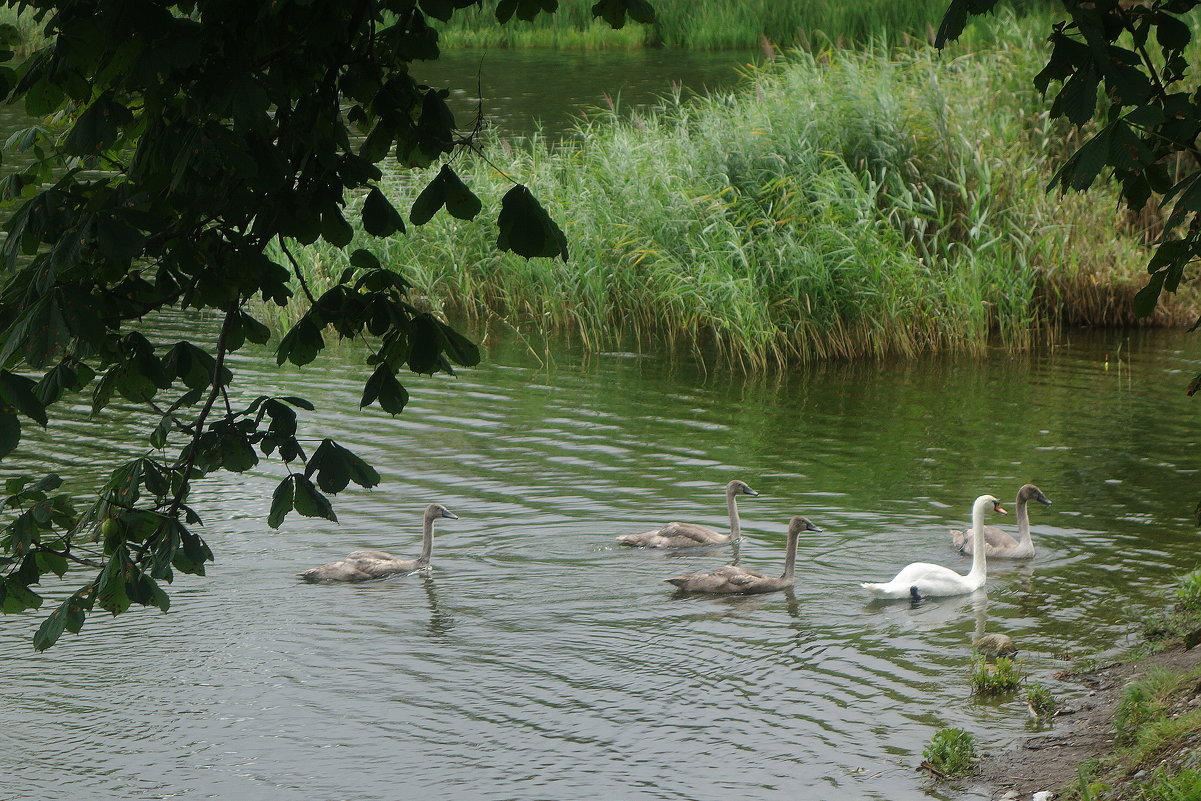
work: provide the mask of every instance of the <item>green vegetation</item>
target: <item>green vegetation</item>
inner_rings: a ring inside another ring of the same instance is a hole
[[[984,696],[1000,695],[1015,692],[1021,685],[1024,677],[1010,657],[998,657],[994,664],[989,664],[982,656],[976,655],[973,659],[969,677],[969,684],[974,694]]]
[[[1177,602],[1182,611],[1197,613],[1201,614],[1201,568],[1187,574],[1179,580],[1176,591]]]
[[[971,772],[977,760],[974,735],[964,730],[957,728],[946,728],[935,733],[923,751],[923,759],[941,773],[949,777],[964,775]]]
[[[1081,767],[1078,783],[1072,790],[1077,798],[1099,801],[1129,800],[1140,801],[1178,801],[1201,799],[1201,767],[1195,745],[1201,734],[1201,709],[1194,703],[1201,688],[1201,669],[1177,673],[1155,668],[1125,688],[1115,713],[1114,726],[1119,750],[1107,758]]]
[[[1058,703],[1047,688],[1036,682],[1032,682],[1027,687],[1025,698],[1030,713],[1037,720],[1044,720],[1054,716],[1059,707]]]
[[[494,253],[492,233],[440,214],[419,232],[367,245],[383,264],[394,265],[425,296],[459,316],[577,335],[588,348],[639,347],[691,348],[748,368],[814,359],[979,349],[991,343],[1023,349],[1060,322],[1098,325],[1132,323],[1131,301],[1144,273],[1145,251],[1136,237],[1115,230],[1114,193],[1059,198],[1044,193],[1056,155],[1047,151],[1057,128],[1032,111],[1038,98],[1023,78],[1037,63],[1037,39],[1033,33],[1012,36],[1004,47],[952,59],[928,50],[826,51],[754,73],[742,91],[627,119],[602,114],[580,129],[578,140],[556,146],[542,140],[487,145],[486,159],[505,173],[528,177],[541,198],[567,213],[570,262],[534,262]],[[298,256],[312,286],[322,287],[346,266],[345,256],[321,245]],[[416,197],[417,185],[410,176],[388,175],[383,183],[391,202],[402,208]],[[482,160],[457,163],[476,187],[493,180],[499,193],[507,180]],[[1159,320],[1184,320],[1190,307],[1164,305]]]
[[[1153,667],[1124,688],[1114,711],[1114,731],[1116,747],[1112,753],[1079,765],[1076,783],[1066,788],[1064,798],[1082,801],[1201,801],[1201,752],[1197,748],[1201,735],[1201,667],[1172,672],[1160,667]],[[1197,602],[1200,571],[1194,571],[1180,578],[1174,593],[1179,601],[1170,614],[1154,616],[1161,623],[1151,632],[1173,647],[1182,647],[1181,631],[1196,630],[1201,624],[1201,606]]]
[[[1165,609],[1152,611],[1141,616],[1140,625],[1145,642],[1141,646],[1142,650],[1153,652],[1175,647],[1193,647],[1201,643],[1201,568],[1180,577],[1174,592],[1176,603]]]
[[[1099,2],[1063,2],[1064,21],[1056,24],[1049,39],[1052,46],[1045,66],[1032,76],[1035,86],[1050,99],[1048,115],[1071,124],[1056,139],[1068,151],[1058,164],[1052,183],[1063,191],[1084,192],[1099,182],[1117,182],[1121,199],[1131,213],[1148,212],[1148,242],[1154,242],[1154,255],[1148,259],[1146,283],[1133,299],[1138,316],[1153,315],[1163,295],[1176,293],[1201,254],[1201,151],[1197,141],[1201,123],[1201,92],[1197,92],[1197,0],[1143,4],[1102,0]],[[934,42],[939,49],[959,36],[971,17],[991,13],[999,0],[955,0],[950,5]],[[1201,390],[1200,373],[1188,384],[1188,395]],[[1197,521],[1201,525],[1201,503],[1194,508]]]
[[[612,30],[595,20],[590,10],[595,0],[561,0],[558,14],[538,18],[532,23],[513,21],[502,27],[491,24],[493,9],[486,4],[456,15],[448,25],[440,26],[442,46],[504,48],[541,47],[570,48],[632,48],[645,46],[694,49],[751,48],[765,44],[786,48],[813,44],[901,40],[907,36],[929,41],[945,12],[948,0],[910,0],[901,3],[888,0],[757,0],[697,3],[693,0],[657,0],[653,4],[656,14],[655,23]],[[1021,10],[1048,8],[1051,3],[1027,0],[1014,4]]]
[[[1140,787],[1140,794],[1134,801],[1198,801],[1201,797],[1201,770],[1194,768],[1185,768],[1173,771],[1163,767],[1157,767],[1152,773],[1149,779],[1144,779],[1145,784]]]

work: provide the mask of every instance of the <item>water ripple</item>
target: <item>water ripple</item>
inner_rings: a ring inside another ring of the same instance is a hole
[[[984,631],[1006,631],[1019,642],[1024,670],[1066,697],[1080,690],[1052,679],[1075,658],[1112,654],[1122,646],[1133,605],[1157,605],[1175,577],[1193,567],[1196,537],[1180,498],[1199,495],[1179,382],[1199,361],[1149,335],[1103,369],[1110,342],[1075,336],[1047,357],[902,365],[827,365],[784,377],[771,387],[624,358],[548,372],[512,358],[446,378],[411,378],[412,406],[396,419],[373,410],[330,418],[333,409],[355,408],[363,374],[337,362],[279,375],[248,354],[237,355],[239,369],[283,394],[303,394],[319,404],[309,421],[379,467],[384,483],[373,491],[353,489],[335,503],[342,523],[292,517],[275,533],[262,525],[280,469],[265,462],[242,477],[209,479],[196,491],[206,536],[218,557],[207,578],[177,577],[170,615],[149,611],[90,619],[83,634],[36,658],[27,645],[38,615],[9,616],[0,652],[22,674],[3,691],[4,770],[30,797],[229,798],[395,798],[398,785],[422,799],[791,799],[802,788],[830,799],[925,799],[912,769],[933,730],[954,724],[974,730],[988,748],[1003,747],[1026,732],[1023,702],[974,703],[967,685],[971,640]],[[921,602],[871,602],[857,582],[888,579],[908,561],[933,561],[967,572],[970,561],[949,547],[948,529],[964,526],[973,496],[991,491],[1004,499],[1032,479],[1056,502],[1031,514],[1039,556],[1029,564],[990,562],[990,586],[972,596]],[[416,556],[424,504],[444,501],[461,519],[438,521],[430,570],[357,586],[303,585],[294,573],[364,546]],[[794,592],[743,598],[680,595],[662,579],[734,562],[780,573],[786,522],[799,512],[824,529],[801,538]],[[618,547],[613,538],[680,519],[725,528],[723,485],[738,476],[762,493],[739,501],[746,538],[737,546],[670,552]],[[28,466],[52,468],[68,460],[97,465],[128,446],[113,444],[112,431],[134,432],[136,419],[94,420],[75,408],[63,428],[76,443],[65,452],[29,440]],[[51,584],[50,601],[69,590]],[[56,765],[76,764],[66,780]]]

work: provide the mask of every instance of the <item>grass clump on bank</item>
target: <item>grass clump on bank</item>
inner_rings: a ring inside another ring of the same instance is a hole
[[[1155,665],[1124,687],[1113,711],[1114,751],[1079,765],[1077,781],[1066,789],[1063,798],[1084,801],[1190,801],[1201,798],[1201,665],[1174,670]],[[1175,622],[1175,632],[1168,641],[1175,649],[1185,646],[1178,632],[1201,627],[1201,569],[1180,577],[1173,593],[1177,600],[1170,615]],[[1155,630],[1149,633],[1163,637],[1163,632]]]
[[[362,243],[412,281],[420,293],[460,315],[577,336],[590,349],[654,347],[696,350],[745,367],[835,358],[978,350],[991,343],[1022,349],[1060,322],[1100,324],[1134,323],[1129,301],[1142,284],[1147,253],[1135,238],[1120,233],[1113,192],[1057,197],[1043,191],[1052,170],[1047,144],[1059,139],[1024,77],[1036,72],[1040,57],[1032,32],[998,49],[956,58],[919,50],[799,54],[793,63],[755,73],[741,91],[687,104],[670,98],[665,111],[626,118],[601,114],[582,127],[575,142],[495,142],[486,149],[488,162],[526,182],[558,219],[570,240],[571,262],[526,259],[495,253],[493,228],[437,215],[431,223],[396,240]],[[493,219],[509,181],[479,159],[454,165],[487,203],[481,219]],[[322,275],[339,275],[345,256],[318,246],[302,253],[310,282],[320,290]],[[408,208],[420,185],[400,173],[384,181],[397,208]],[[1160,319],[1189,316],[1161,303]]]
[[[1027,707],[1032,718],[1037,721],[1048,720],[1053,717],[1059,711],[1059,704],[1049,690],[1040,683],[1032,682],[1027,688],[1025,695]]]
[[[1169,607],[1146,614],[1140,620],[1144,641],[1143,649],[1154,652],[1181,646],[1191,648],[1201,644],[1201,569],[1197,569],[1179,578],[1174,593],[1176,601]]]
[[[1201,667],[1179,674],[1156,668],[1125,688],[1114,715],[1114,729],[1119,749],[1109,758],[1082,766],[1078,783],[1073,789],[1075,798],[1097,801],[1178,801],[1201,798],[1201,709],[1197,702],[1201,694]]]
[[[1017,691],[1020,687],[1024,677],[1010,657],[998,657],[993,664],[988,664],[982,656],[975,656],[969,674],[969,684],[974,695],[987,696],[1001,695]]]
[[[923,758],[927,764],[946,777],[953,777],[967,774],[972,771],[977,760],[974,735],[964,730],[957,728],[946,728],[935,733],[923,751]]]

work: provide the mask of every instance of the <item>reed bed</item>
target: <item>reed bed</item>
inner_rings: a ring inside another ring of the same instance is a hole
[[[441,44],[448,47],[497,47],[618,48],[655,47],[713,49],[768,47],[809,47],[811,43],[858,43],[914,37],[929,40],[949,5],[947,0],[754,0],[697,3],[693,0],[653,0],[657,21],[648,25],[629,23],[617,32],[591,15],[592,0],[561,0],[556,15],[541,15],[529,23],[512,18],[505,26],[496,25],[491,5],[458,10],[448,23],[438,23]],[[1018,0],[1012,5],[1022,12],[1043,12],[1056,5],[1050,0]]]
[[[1113,189],[1062,197],[1044,193],[1052,169],[1047,146],[1063,133],[1033,110],[1043,107],[1026,83],[1041,56],[1032,34],[1001,47],[956,58],[923,48],[899,51],[797,53],[790,61],[753,72],[739,91],[689,103],[667,97],[664,111],[627,117],[599,112],[568,142],[493,142],[483,158],[461,158],[455,165],[486,202],[482,219],[496,218],[496,201],[509,185],[502,172],[526,181],[559,220],[571,244],[571,261],[528,260],[494,251],[495,230],[487,224],[458,222],[444,214],[404,237],[359,243],[407,276],[430,302],[477,321],[501,320],[522,330],[574,334],[590,349],[658,347],[695,350],[747,369],[826,358],[909,356],[924,352],[1028,347],[1059,324],[1134,324],[1129,299],[1143,282],[1146,247],[1124,228]],[[315,246],[301,252],[314,285],[346,266],[340,252]],[[399,171],[385,182],[397,207],[406,208],[423,182]],[[1174,322],[1194,314],[1196,305],[1187,297],[1163,305],[1156,322]]]

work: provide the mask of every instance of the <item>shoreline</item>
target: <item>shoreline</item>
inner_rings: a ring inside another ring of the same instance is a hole
[[[985,755],[964,782],[965,788],[977,793],[986,792],[989,799],[1027,801],[1038,791],[1050,791],[1053,798],[1061,798],[1066,787],[1078,781],[1078,768],[1088,761],[1112,756],[1115,750],[1114,713],[1126,685],[1158,667],[1173,672],[1184,672],[1201,665],[1201,647],[1188,650],[1176,647],[1131,662],[1121,663],[1070,676],[1069,679],[1087,687],[1090,694],[1058,714],[1052,731],[1030,736],[1010,750]]]

